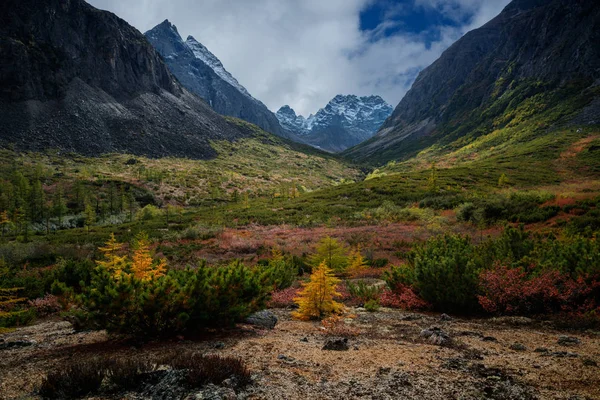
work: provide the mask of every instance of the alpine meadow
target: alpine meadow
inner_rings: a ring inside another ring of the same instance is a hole
[[[3,0],[0,20],[0,399],[122,399],[141,400],[200,399],[456,399],[467,400],[600,399],[600,3],[596,0],[425,0],[229,1]]]

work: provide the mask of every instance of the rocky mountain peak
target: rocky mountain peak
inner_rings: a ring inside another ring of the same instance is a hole
[[[288,105],[284,105],[277,111],[277,115],[284,116],[289,116],[295,118],[297,116],[294,110]]]
[[[185,87],[205,100],[218,113],[239,118],[255,124],[267,131],[285,137],[289,137],[289,133],[282,128],[274,114],[261,102],[253,97],[237,80],[232,74],[227,71],[220,60],[205,46],[191,35],[184,41],[175,26],[167,20],[144,34],[159,53],[163,56],[169,69]]]
[[[391,115],[393,108],[379,96],[366,96],[346,95],[338,94],[323,108],[318,111],[313,117],[312,113],[308,118],[298,115],[287,105],[280,108],[276,115],[283,126],[306,139],[309,143],[329,151],[339,151],[356,144],[373,136],[386,119]]]

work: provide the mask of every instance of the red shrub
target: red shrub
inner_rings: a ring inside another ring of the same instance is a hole
[[[347,306],[351,307],[355,307],[360,305],[363,302],[358,298],[354,297],[350,292],[346,284],[344,282],[343,284],[339,284],[336,289],[340,295],[338,298],[341,302]]]
[[[380,302],[381,306],[406,310],[413,311],[426,310],[430,308],[430,304],[418,296],[410,286],[399,284],[393,291],[389,290],[384,291],[380,298]]]
[[[481,272],[480,277],[480,285],[484,295],[478,296],[479,302],[484,310],[491,313],[529,315],[542,314],[556,312],[577,312],[584,313],[592,311],[597,308],[593,293],[600,288],[600,283],[595,279],[581,277],[574,279],[557,271],[546,271],[539,275],[531,277],[524,270],[517,268],[511,269],[505,266],[495,266],[492,270]]]
[[[274,291],[271,296],[271,298],[266,305],[270,308],[283,308],[295,306],[294,298],[298,297],[299,288],[290,287],[279,291]]]
[[[58,312],[62,310],[62,307],[60,303],[58,298],[53,295],[49,294],[44,297],[29,301],[30,307],[34,308],[37,316],[42,317],[50,315]]]

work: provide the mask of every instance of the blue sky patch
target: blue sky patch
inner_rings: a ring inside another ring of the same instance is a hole
[[[440,39],[440,27],[456,27],[467,24],[473,16],[465,13],[459,19],[447,17],[440,9],[430,6],[416,5],[414,0],[377,0],[360,12],[360,30],[365,31],[377,32],[373,40],[400,34],[420,35],[428,46],[433,42]]]

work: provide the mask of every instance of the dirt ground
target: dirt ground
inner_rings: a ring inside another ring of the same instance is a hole
[[[0,346],[20,340],[29,341],[31,346],[0,349],[0,399],[37,399],[35,392],[44,374],[69,359],[81,359],[99,354],[111,354],[129,357],[149,357],[168,351],[193,350],[201,352],[241,357],[252,372],[252,384],[234,395],[230,389],[228,396],[212,398],[269,399],[584,399],[600,399],[600,332],[564,332],[554,329],[552,324],[521,318],[502,318],[482,320],[445,319],[436,314],[417,314],[385,309],[372,313],[359,309],[353,309],[354,318],[346,321],[359,333],[348,340],[349,349],[345,351],[327,351],[322,348],[327,339],[319,323],[293,321],[288,310],[272,310],[280,320],[274,330],[263,330],[243,324],[229,331],[214,332],[202,338],[179,338],[173,341],[148,343],[141,345],[111,338],[103,332],[74,332],[70,323],[58,320],[50,320],[0,336]],[[421,335],[423,329],[440,327],[452,340],[444,345],[433,344]],[[568,345],[559,345],[560,335],[576,337],[581,343]],[[123,394],[115,398],[142,399],[136,395]]]

